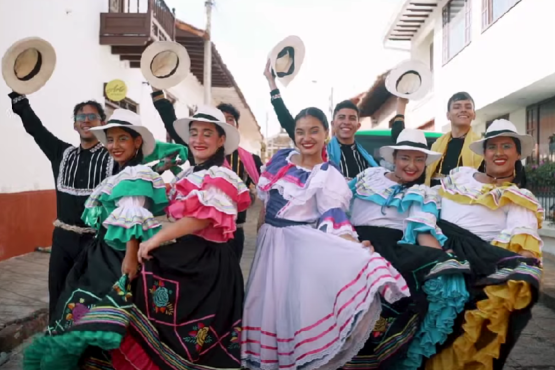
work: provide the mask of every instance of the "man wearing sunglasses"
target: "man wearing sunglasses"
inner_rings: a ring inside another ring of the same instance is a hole
[[[30,134],[51,163],[56,186],[57,206],[57,219],[54,223],[52,249],[49,267],[49,289],[50,313],[54,312],[55,306],[64,286],[66,278],[78,255],[93,238],[95,234],[93,229],[87,227],[81,219],[84,209],[85,202],[94,189],[106,178],[113,174],[114,163],[112,158],[91,132],[91,128],[105,124],[106,115],[102,106],[93,100],[77,104],[73,111],[73,125],[80,138],[80,146],[74,146],[59,139],[44,126],[29,104],[29,100],[23,95],[13,92],[8,95],[12,100],[12,111],[20,116],[25,130]]]

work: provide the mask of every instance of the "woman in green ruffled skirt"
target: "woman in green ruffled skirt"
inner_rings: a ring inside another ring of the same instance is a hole
[[[154,217],[163,213],[168,203],[165,183],[159,174],[142,163],[163,158],[172,152],[180,151],[180,156],[186,158],[187,149],[175,144],[157,143],[149,130],[141,124],[139,114],[119,108],[113,114],[107,124],[94,131],[95,136],[105,145],[118,166],[116,174],[108,178],[99,185],[87,201],[83,219],[90,226],[99,230],[94,240],[81,254],[66,280],[66,286],[59,300],[46,334],[33,342],[25,352],[24,369],[73,369],[78,367],[87,368],[110,368],[110,361],[103,351],[95,350],[91,345],[107,350],[118,348],[125,331],[123,323],[120,331],[104,332],[102,326],[116,312],[113,308],[129,306],[128,282],[136,276],[139,270],[138,251],[140,241],[150,239],[162,226]],[[107,319],[94,321],[103,314]],[[93,311],[106,306],[104,311]],[[97,322],[92,327],[86,322]]]

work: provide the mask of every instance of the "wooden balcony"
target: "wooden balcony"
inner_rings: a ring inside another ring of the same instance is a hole
[[[134,56],[138,51],[140,55],[146,46],[152,42],[165,40],[174,41],[176,30],[175,24],[176,20],[175,15],[175,11],[170,9],[163,0],[109,0],[109,13],[100,13],[100,45],[112,45],[112,53],[117,54],[114,49],[121,47],[134,47]]]

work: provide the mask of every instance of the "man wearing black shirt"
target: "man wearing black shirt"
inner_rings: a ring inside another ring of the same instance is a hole
[[[368,167],[376,167],[378,165],[369,153],[360,145],[355,140],[355,134],[360,127],[358,107],[350,101],[346,100],[337,104],[334,110],[331,125],[334,133],[334,137],[328,145],[328,153],[330,160],[338,166],[344,177],[348,180],[354,178]],[[295,130],[295,120],[285,105],[275,81],[275,77],[272,73],[269,61],[268,62],[264,74],[268,82],[271,92],[271,101],[281,126],[285,129],[289,136],[294,142]]]
[[[113,173],[114,162],[106,150],[90,131],[91,127],[103,125],[107,117],[100,103],[89,101],[76,105],[73,112],[74,122],[73,126],[80,136],[80,145],[76,147],[59,139],[43,126],[41,121],[31,107],[27,98],[23,95],[13,92],[8,95],[12,101],[12,111],[21,117],[25,131],[31,135],[39,147],[50,161],[55,182],[57,205],[57,219],[54,224],[51,256],[49,264],[49,303],[50,313],[54,312],[57,301],[63,289],[67,275],[72,267],[77,256],[94,237],[94,230],[86,226],[81,219],[84,209],[85,202],[97,185]]]
[[[463,166],[478,168],[482,162],[482,158],[470,151],[469,145],[481,137],[472,130],[471,124],[476,115],[475,111],[473,98],[467,92],[460,92],[453,95],[449,100],[447,106],[447,117],[451,125],[451,130],[438,139],[432,146],[432,150],[443,153],[443,157],[438,161],[429,166],[426,173],[426,181],[431,186],[435,186],[440,185],[441,179],[447,175],[456,167]],[[395,138],[405,127],[404,120],[405,107],[408,102],[406,99],[398,98],[397,109],[398,114],[395,118],[392,128],[392,134]]]
[[[263,164],[259,156],[251,153],[247,153],[243,150],[243,154],[250,155],[254,164],[256,173],[249,174],[240,154],[240,148],[226,157],[227,162],[232,170],[240,177],[251,190],[251,198],[254,204],[254,187],[257,182],[252,178],[260,175],[260,169]],[[178,144],[188,146],[177,134],[173,126],[174,121],[177,119],[173,105],[169,100],[165,98],[164,92],[153,88],[152,96],[155,106],[158,111],[164,123],[166,130],[172,139]],[[229,241],[240,262],[244,246],[244,233],[243,226],[246,221],[247,211],[239,213],[236,220],[237,228],[233,239]],[[238,128],[238,123],[240,116],[238,110],[231,105],[221,103],[217,108],[221,110],[226,118],[226,122]],[[192,166],[195,162],[190,153],[189,161]]]

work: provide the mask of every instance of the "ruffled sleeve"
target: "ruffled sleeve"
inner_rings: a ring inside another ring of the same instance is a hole
[[[248,189],[244,183],[234,172],[222,167],[213,166],[208,170],[196,172],[190,172],[174,184],[170,194],[170,204],[167,210],[168,215],[177,220],[187,217],[206,220],[210,220],[210,225],[194,234],[207,240],[222,243],[232,239],[236,228],[235,221],[238,213],[247,209],[251,202]]]
[[[492,244],[509,250],[516,253],[520,253],[524,251],[532,252],[536,258],[541,258],[543,243],[538,233],[539,224],[537,215],[530,210],[516,204],[510,204],[508,207],[506,228],[492,241]]]
[[[323,171],[329,171],[328,175],[326,179],[325,185],[316,192],[316,201],[318,210],[321,215],[318,221],[318,229],[324,232],[339,236],[344,235],[348,235],[358,240],[358,236],[348,218],[346,213],[349,208],[352,194],[344,178],[335,167],[327,164],[318,170]]]
[[[439,214],[440,202],[440,198],[437,190],[428,187],[424,185],[415,185],[406,192],[403,198],[403,203],[409,203],[409,214],[405,221],[405,226],[404,235],[401,243],[417,244],[417,238],[419,234],[430,234],[436,238],[442,247],[447,239],[436,224]]]
[[[161,177],[147,166],[140,165],[126,168],[118,174],[107,179],[97,187],[85,204],[85,210],[82,218],[90,226],[99,229],[101,225],[107,229],[104,239],[108,245],[118,250],[125,250],[127,242],[133,239],[146,240],[150,238],[159,230],[161,225],[153,216],[162,215],[168,203],[166,195],[166,187]]]

